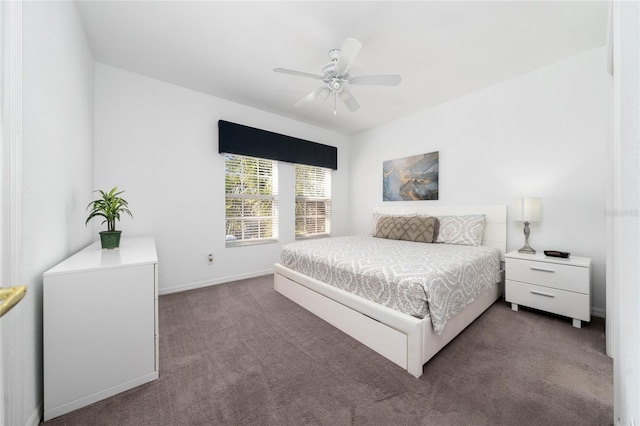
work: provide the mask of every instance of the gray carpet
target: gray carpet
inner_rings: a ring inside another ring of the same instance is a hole
[[[277,293],[272,288],[273,276],[268,276],[159,297],[160,379],[49,421],[46,425],[465,425],[612,425],[613,411],[612,360],[605,355],[604,320],[595,318],[581,329],[571,327],[571,320],[524,309],[514,313],[503,299],[498,301],[451,343],[424,366],[424,375],[419,380]]]

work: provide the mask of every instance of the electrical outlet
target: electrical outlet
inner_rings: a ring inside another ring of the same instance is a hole
[[[211,254],[208,254],[208,264],[211,265],[214,263],[214,258],[213,254],[209,253]]]

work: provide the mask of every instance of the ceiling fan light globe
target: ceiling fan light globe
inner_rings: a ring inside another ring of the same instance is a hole
[[[322,89],[319,94],[322,99],[326,101],[329,97],[331,93],[331,90],[328,88],[326,87]]]

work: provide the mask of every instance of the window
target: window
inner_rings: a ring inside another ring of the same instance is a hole
[[[331,181],[331,170],[326,168],[295,164],[295,193],[296,197],[295,212],[295,232],[296,238],[302,238],[330,234]]]
[[[277,214],[277,161],[230,154],[225,154],[225,183],[226,201],[225,205],[227,246],[275,241],[278,237]]]

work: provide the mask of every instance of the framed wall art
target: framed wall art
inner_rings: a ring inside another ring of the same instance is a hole
[[[383,161],[383,201],[437,200],[438,200],[439,151],[435,152],[412,156],[394,160]]]

